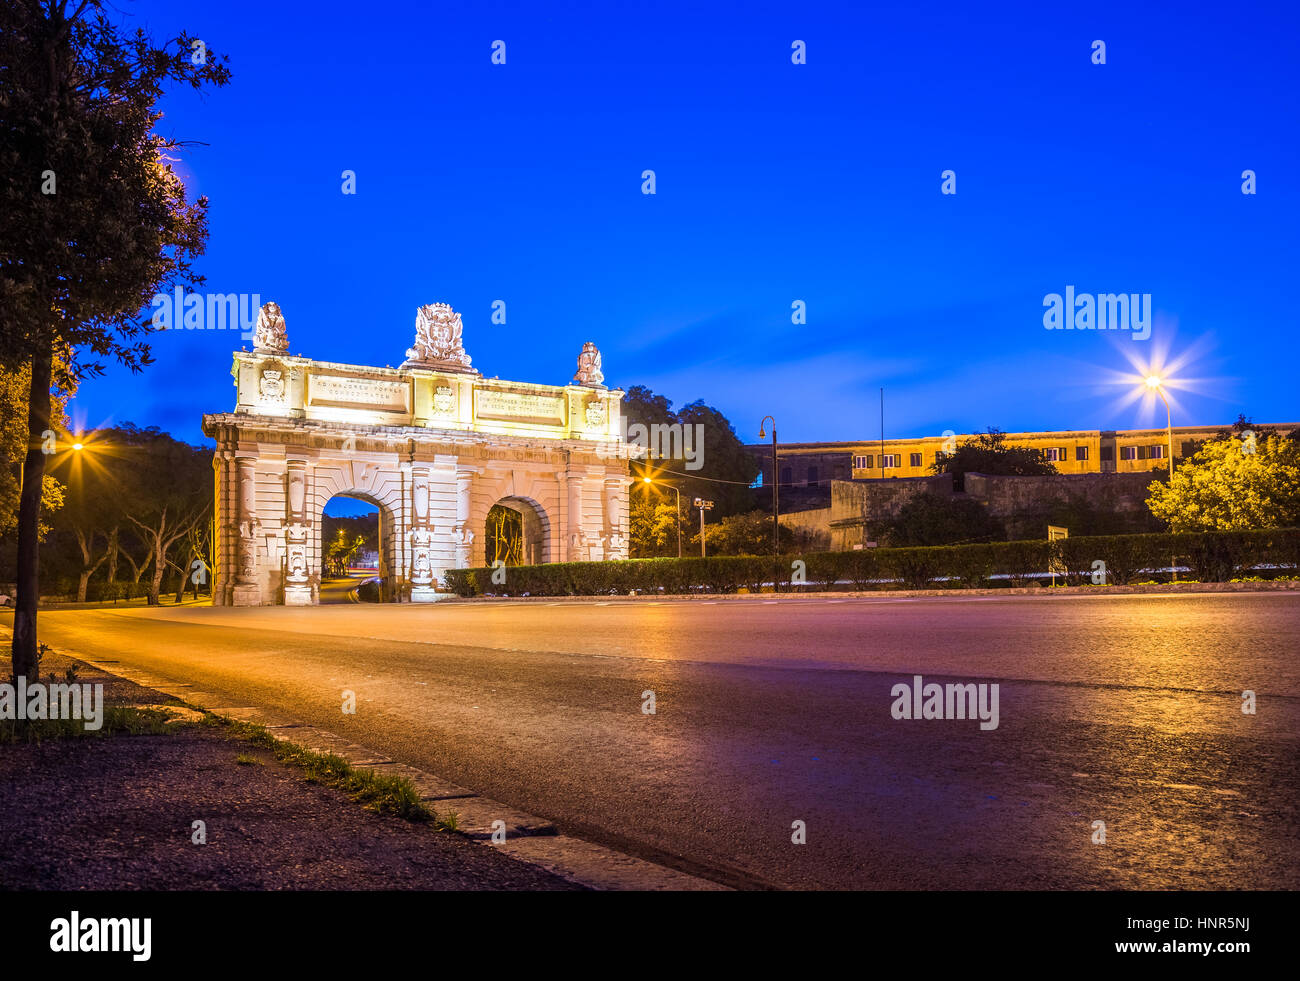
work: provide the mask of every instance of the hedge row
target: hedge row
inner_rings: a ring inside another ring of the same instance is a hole
[[[786,586],[803,581],[797,588],[824,589],[843,583],[861,591],[869,589],[981,586],[994,576],[1015,586],[1031,583],[1055,566],[1062,581],[1072,584],[1099,582],[1122,585],[1144,579],[1173,562],[1191,569],[1190,579],[1213,583],[1244,575],[1257,566],[1270,566],[1282,574],[1294,574],[1300,564],[1300,529],[1264,531],[1079,537],[1056,542],[1026,541],[923,548],[883,548],[774,557],[662,558],[450,570],[444,576],[444,587],[462,596],[499,595],[559,596],[628,594],[632,591],[673,594],[697,592],[728,593],[744,588],[754,592],[777,581]]]
[[[143,582],[92,580],[88,583],[87,594],[87,601],[92,602],[127,600],[148,596],[149,582]],[[55,581],[47,586],[43,584],[42,597],[48,601],[57,598],[70,601],[76,599],[78,584],[77,579],[63,578]]]

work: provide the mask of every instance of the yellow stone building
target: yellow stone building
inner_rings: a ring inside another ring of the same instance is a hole
[[[840,442],[784,443],[778,445],[779,476],[781,488],[828,488],[831,480],[919,477],[929,475],[938,456],[973,438],[974,434],[948,434],[928,437]],[[1168,432],[1164,427],[1147,429],[1006,433],[1006,444],[1043,450],[1061,474],[1124,473],[1165,469],[1169,442]],[[1196,444],[1231,428],[1226,426],[1173,427],[1174,462],[1191,455]],[[762,467],[761,486],[769,486],[771,478],[771,444],[751,444],[747,448]],[[1260,428],[1270,428],[1285,433],[1300,427],[1298,423],[1282,424],[1260,424]]]

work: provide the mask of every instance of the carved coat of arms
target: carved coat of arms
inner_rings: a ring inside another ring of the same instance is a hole
[[[259,391],[263,399],[271,401],[284,401],[286,389],[282,370],[264,369],[261,374],[259,382]]]
[[[447,415],[452,412],[455,404],[455,395],[454,391],[451,387],[443,386],[438,386],[435,391],[433,401],[434,409],[437,414],[442,415]]]
[[[603,402],[598,399],[594,399],[587,404],[585,415],[588,426],[594,429],[604,426],[606,422],[606,408]]]
[[[441,367],[467,371],[471,370],[471,360],[464,350],[462,337],[463,327],[461,316],[453,310],[449,304],[437,303],[422,306],[417,310],[415,343],[406,353],[408,364],[435,364]]]

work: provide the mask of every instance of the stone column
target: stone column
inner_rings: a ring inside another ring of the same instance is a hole
[[[566,527],[565,542],[568,561],[585,561],[589,559],[588,540],[583,525],[584,521],[583,510],[583,490],[584,474],[571,472],[567,476],[568,499],[566,513]]]
[[[259,606],[262,601],[256,558],[256,540],[260,525],[256,504],[256,493],[255,456],[238,454],[235,458],[237,487],[237,531],[238,535],[236,581],[232,596],[233,606]]]
[[[288,459],[286,468],[285,577],[285,604],[292,606],[312,605],[312,596],[308,554],[311,523],[306,520],[305,508],[306,496],[306,461],[302,459]]]
[[[629,554],[629,544],[625,519],[627,510],[624,496],[628,478],[621,476],[606,476],[604,480],[605,492],[605,513],[607,537],[606,559],[627,559]]]
[[[468,568],[472,560],[471,553],[474,531],[470,526],[471,498],[472,486],[475,470],[458,469],[456,473],[456,523],[453,530],[457,568]]]
[[[410,598],[413,603],[433,602],[436,598],[432,561],[433,532],[430,526],[429,487],[430,469],[426,466],[412,466],[410,470],[411,488],[411,509],[410,530],[408,534],[411,552],[410,576],[411,590]]]

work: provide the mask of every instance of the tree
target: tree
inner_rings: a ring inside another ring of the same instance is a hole
[[[486,545],[487,560],[491,565],[500,560],[507,565],[519,565],[523,563],[523,516],[519,511],[497,504],[489,510],[486,521],[487,530]]]
[[[1174,532],[1209,530],[1242,530],[1300,526],[1300,442],[1274,435],[1252,441],[1236,438],[1209,440],[1192,458],[1178,465],[1172,478],[1149,485],[1148,509]]]
[[[629,389],[623,400],[623,413],[632,442],[640,438],[640,432],[631,432],[631,426],[643,425],[650,437],[649,456],[633,462],[633,475],[638,476],[650,475],[658,483],[679,488],[685,512],[696,496],[715,501],[714,515],[720,517],[744,511],[754,506],[750,486],[759,472],[759,466],[745,449],[731,424],[722,413],[698,400],[685,406],[678,413],[672,412],[671,401],[644,386],[636,385]],[[675,428],[680,438],[655,440],[652,435],[660,430],[654,427]],[[688,456],[685,448],[688,440],[691,450]]]
[[[350,537],[345,529],[339,528],[336,535],[330,540],[327,550],[326,563],[331,575],[340,578],[347,576],[347,568],[357,553],[366,543],[366,537],[358,533]]]
[[[38,439],[50,427],[52,383],[68,388],[73,380],[103,371],[95,357],[112,357],[136,371],[151,361],[141,314],[156,293],[181,282],[202,283],[190,264],[203,250],[207,235],[206,198],[187,204],[184,184],[171,168],[165,153],[181,146],[152,132],[160,114],[155,107],[167,82],[222,86],[230,79],[225,59],[185,32],[160,47],[141,29],[129,34],[107,20],[108,0],[83,0],[69,16],[67,0],[13,0],[0,6],[0,172],[4,175],[0,239],[0,357],[7,369],[30,366],[23,487],[19,505],[13,664],[16,677],[36,674],[39,518],[45,461]]]
[[[706,524],[704,532],[707,552],[711,555],[750,555],[755,556],[770,555],[772,550],[772,533],[771,515],[761,510],[754,510],[744,514],[727,516],[718,522]],[[782,552],[790,552],[796,545],[798,537],[794,531],[782,524],[779,533]],[[699,531],[691,538],[697,555],[699,547]]]
[[[937,474],[948,473],[953,475],[954,490],[964,490],[964,475],[969,472],[993,475],[1047,475],[1059,473],[1048,460],[1044,451],[1028,447],[1010,446],[1006,444],[1006,433],[995,428],[989,428],[987,432],[967,439],[951,453],[938,456],[930,471]]]
[[[142,429],[128,424],[109,431],[118,442],[114,449],[125,464],[123,508],[125,518],[144,547],[145,560],[140,563],[137,575],[151,562],[153,572],[147,596],[149,605],[157,605],[171,550],[180,542],[187,550],[192,530],[210,520],[212,468],[210,451],[177,440],[153,427]]]
[[[680,523],[683,542],[689,541],[689,515],[677,516],[677,496],[670,492],[665,495],[656,494],[652,486],[637,481],[633,486],[632,498],[629,505],[630,539],[630,556],[639,558],[677,556],[678,524]]]
[[[30,368],[26,364],[11,370],[0,364],[0,540],[9,536],[17,529],[22,468],[28,443],[27,430],[27,405],[30,388]],[[51,401],[51,423],[57,423],[57,432],[52,432],[50,439],[41,438],[42,449],[66,454],[69,450],[67,440],[62,437],[69,422],[64,411],[69,392],[60,391]],[[46,521],[62,504],[64,487],[52,474],[44,474],[40,511],[42,522],[41,539],[45,537],[49,527]]]
[[[978,501],[935,494],[921,493],[902,505],[895,517],[881,523],[878,533],[887,545],[896,547],[931,546],[1006,540],[1006,527],[988,512],[985,506]]]

